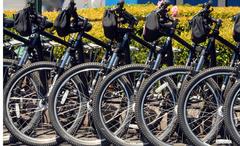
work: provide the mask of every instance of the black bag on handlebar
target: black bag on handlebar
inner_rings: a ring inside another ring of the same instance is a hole
[[[235,16],[235,20],[233,32],[233,37],[235,41],[240,42],[240,13]]]
[[[113,39],[117,37],[117,19],[114,13],[109,10],[106,10],[104,13],[104,14],[102,22],[103,27],[105,36],[110,39]]]
[[[192,30],[191,38],[193,42],[198,44],[199,43],[205,42],[210,31],[210,28],[208,24],[206,19],[201,15],[198,15],[196,16],[192,19],[190,23],[191,23],[191,32]]]
[[[161,36],[160,31],[159,18],[157,13],[153,12],[149,14],[146,17],[146,21],[144,27],[143,34],[143,38],[147,41],[152,42],[157,40]]]
[[[32,33],[32,24],[30,16],[30,13],[28,8],[26,8],[21,10],[16,14],[14,16],[14,27],[18,33],[22,36],[30,36]]]
[[[63,10],[57,17],[55,20],[54,25],[55,28],[57,32],[60,37],[64,37],[68,35],[70,32],[69,33],[70,29],[70,23],[71,15],[68,10]]]

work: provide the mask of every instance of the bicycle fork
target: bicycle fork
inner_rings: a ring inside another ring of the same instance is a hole
[[[49,90],[47,94],[47,96],[50,96],[50,94],[59,76],[63,73],[64,69],[65,66],[69,65],[70,62],[72,57],[71,58],[70,52],[71,48],[68,48],[66,52],[62,58],[58,66],[56,75],[54,76],[52,84],[50,86]]]

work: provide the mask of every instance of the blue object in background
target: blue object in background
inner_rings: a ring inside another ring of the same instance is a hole
[[[226,0],[226,6],[240,6],[240,0]]]
[[[183,0],[184,4],[196,5],[201,4],[202,4],[209,1],[210,0]],[[212,0],[214,6],[217,6],[218,5],[218,1],[217,3],[218,0]]]
[[[149,2],[153,2],[151,3],[157,4],[158,0],[138,0],[139,5],[140,4],[143,4]],[[169,0],[172,5],[175,5],[176,4],[176,0]]]
[[[120,0],[105,0],[105,4],[108,6],[116,5],[119,1]],[[138,2],[138,0],[125,0],[125,3],[130,4],[137,4]]]
[[[157,4],[158,0],[125,0],[125,3],[128,4],[143,4],[149,2],[153,2],[151,3]],[[115,5],[120,1],[118,0],[105,0],[105,4],[108,6]],[[171,4],[175,5],[176,4],[176,0],[170,0]]]
[[[158,0],[126,0],[124,1],[128,4],[143,4],[149,2],[153,2],[151,3],[157,4]],[[183,0],[183,3],[186,4],[195,5],[202,4],[209,1],[210,0]],[[226,6],[240,6],[240,0],[226,0]],[[111,5],[115,5],[117,4],[119,0],[105,0],[106,5],[111,6]],[[217,6],[218,4],[218,0],[212,0],[214,6]],[[175,5],[177,0],[170,0],[171,4]]]

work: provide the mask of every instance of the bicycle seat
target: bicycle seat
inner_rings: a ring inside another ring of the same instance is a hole
[[[15,27],[14,26],[14,20],[13,19],[5,18],[4,19],[4,27],[9,28]]]

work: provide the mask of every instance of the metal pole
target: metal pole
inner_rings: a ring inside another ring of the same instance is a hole
[[[226,2],[228,1],[225,0],[218,0],[218,6],[226,6],[228,4]]]
[[[40,14],[42,14],[42,0],[35,0],[35,5],[36,11]]]
[[[176,5],[180,5],[184,4],[184,0],[176,0]]]

